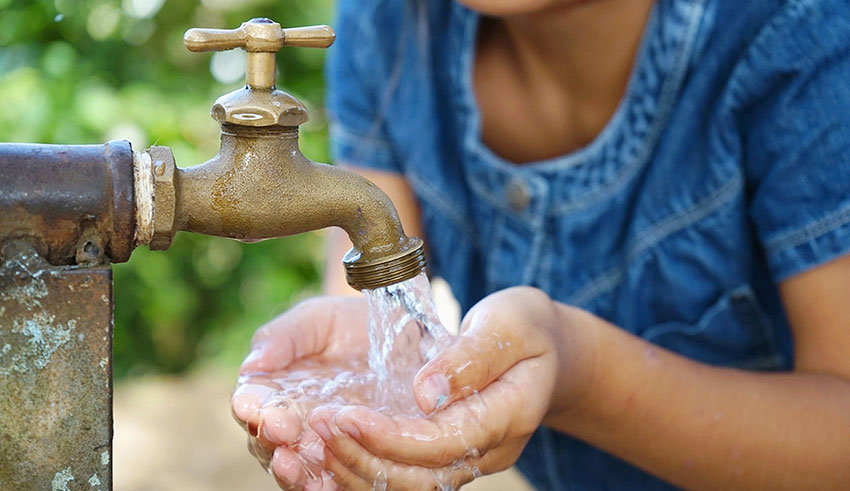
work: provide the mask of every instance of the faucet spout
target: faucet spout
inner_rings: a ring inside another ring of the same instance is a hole
[[[354,246],[344,259],[349,283],[357,289],[385,286],[414,276],[424,269],[424,256],[421,239],[406,237],[392,202],[377,186],[361,176],[337,167],[315,163],[303,156],[298,147],[297,127],[251,127],[223,124],[222,128],[221,147],[217,155],[203,164],[178,171],[174,180],[176,200],[175,207],[176,229],[249,241],[280,237],[333,226],[341,227],[347,232]]]

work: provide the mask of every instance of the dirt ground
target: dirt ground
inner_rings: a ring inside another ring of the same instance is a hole
[[[277,490],[275,483],[247,452],[244,433],[230,417],[229,398],[233,383],[232,376],[205,370],[185,377],[171,378],[160,377],[140,379],[117,385],[114,397],[114,489],[124,491],[140,491]],[[510,470],[499,474],[482,478],[467,486],[464,490],[520,491],[532,489],[515,470]]]

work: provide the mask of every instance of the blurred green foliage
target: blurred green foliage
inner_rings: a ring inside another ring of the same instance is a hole
[[[208,115],[214,99],[242,84],[244,69],[238,50],[216,55],[189,53],[182,45],[182,33],[190,27],[235,27],[251,17],[270,17],[285,26],[330,23],[332,0],[0,0],[0,141],[83,144],[126,138],[138,150],[154,144],[171,146],[179,166],[195,165],[213,156],[218,150],[218,127]],[[128,263],[115,266],[115,372],[117,377],[154,372],[181,372],[199,361],[211,360],[232,367],[242,358],[254,329],[299,299],[318,291],[321,238],[314,234],[250,244],[180,233],[168,252],[152,252],[144,248],[137,249]],[[323,106],[322,50],[284,48],[278,55],[278,84],[306,103],[311,112],[311,122],[302,127],[301,148],[313,160],[327,161],[327,137]]]

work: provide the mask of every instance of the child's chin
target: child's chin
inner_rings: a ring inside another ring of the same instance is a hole
[[[537,12],[555,6],[581,2],[587,0],[456,0],[460,3],[473,10],[485,15],[497,17],[526,14]]]

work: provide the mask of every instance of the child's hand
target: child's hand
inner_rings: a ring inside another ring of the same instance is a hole
[[[302,424],[306,413],[316,406],[327,402],[328,394],[318,394],[314,387],[324,385],[342,370],[353,370],[351,360],[365,360],[368,347],[367,325],[368,309],[364,299],[356,297],[324,297],[303,302],[259,329],[254,337],[251,351],[239,371],[243,377],[232,398],[232,412],[249,434],[249,449],[266,468],[270,468],[283,489],[337,489],[323,465],[324,443],[310,428]],[[358,401],[357,389],[352,387],[352,393],[343,395],[346,400]],[[282,389],[287,390],[289,395],[284,403],[278,399]],[[286,378],[287,386],[282,387],[275,381],[280,377]],[[303,391],[294,390],[299,380],[306,384]]]
[[[427,418],[390,417],[364,407],[318,408],[310,415],[310,424],[326,442],[325,467],[334,473],[335,481],[346,489],[370,489],[375,481],[387,481],[386,489],[434,489],[438,481],[456,486],[471,481],[478,472],[486,474],[502,470],[513,464],[548,410],[559,369],[559,359],[553,338],[559,331],[558,311],[547,295],[533,288],[514,288],[491,295],[473,308],[464,320],[463,333],[454,344],[420,370],[414,383],[417,402],[422,410],[432,415]]]

